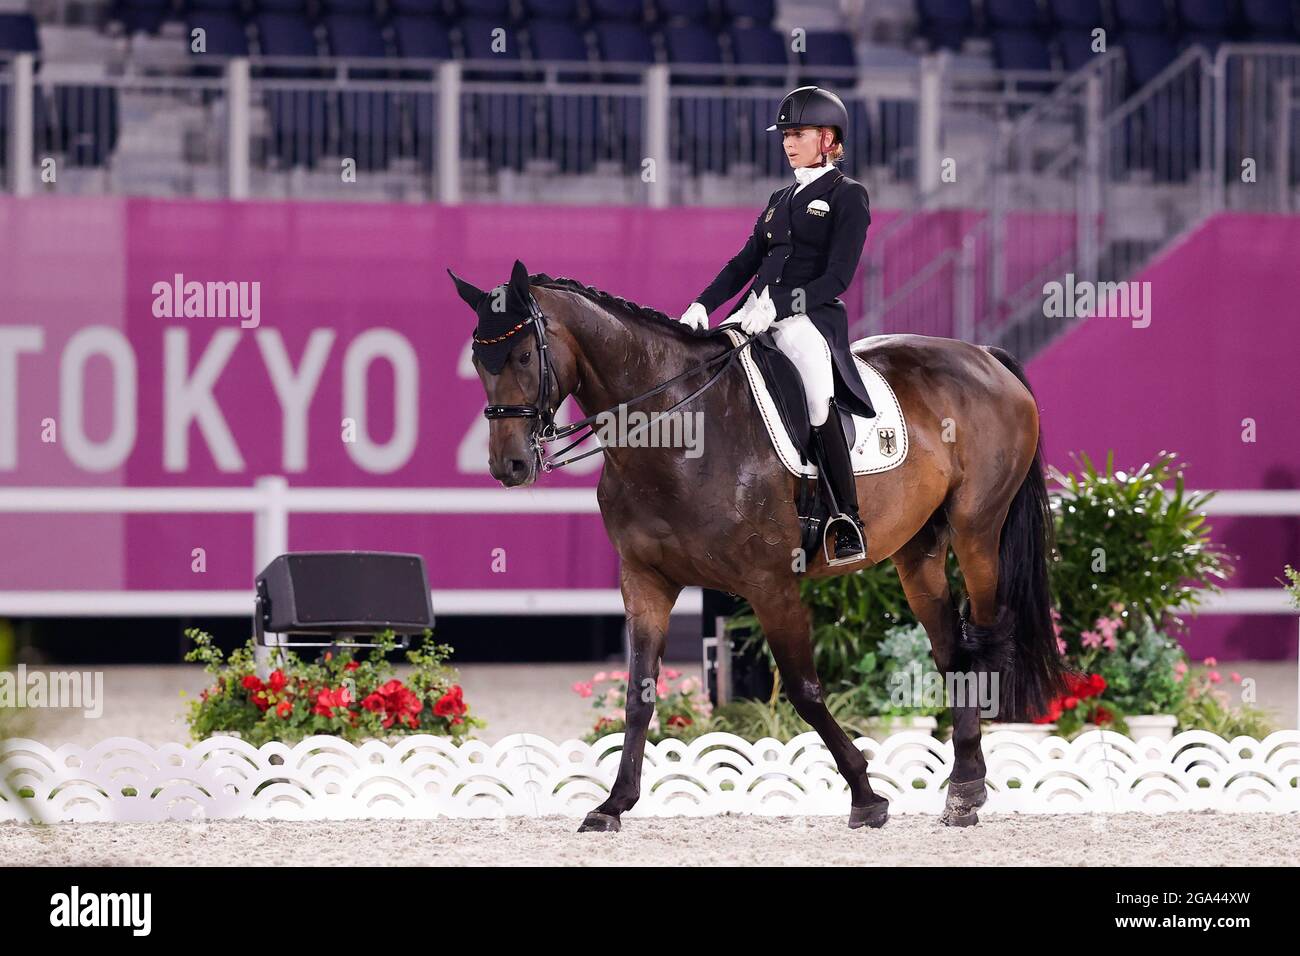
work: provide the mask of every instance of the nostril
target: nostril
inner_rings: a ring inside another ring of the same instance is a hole
[[[527,462],[521,459],[509,459],[509,466],[511,474],[515,476],[527,474]]]

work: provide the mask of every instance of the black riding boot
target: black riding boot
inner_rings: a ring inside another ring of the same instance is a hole
[[[849,449],[834,401],[825,424],[812,428],[822,452],[821,459],[826,467],[828,483],[842,514],[846,515],[856,524],[859,535],[863,528],[858,512],[858,502]],[[860,540],[846,521],[835,521],[832,527],[835,561],[850,561],[865,557],[864,548],[865,536]]]

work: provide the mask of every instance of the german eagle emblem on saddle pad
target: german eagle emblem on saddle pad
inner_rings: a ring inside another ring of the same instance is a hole
[[[854,473],[860,475],[884,472],[897,467],[906,459],[908,448],[907,430],[900,405],[892,388],[883,376],[855,354],[854,359],[872,406],[878,413],[873,419],[853,416],[856,440],[850,452]],[[741,351],[741,363],[747,376],[752,393],[778,456],[787,470],[794,475],[816,476],[816,465],[801,463],[799,451],[790,437],[765,380],[750,353],[750,348]],[[745,338],[738,330],[729,328],[727,332],[732,344],[739,344]],[[851,343],[850,352],[857,343]]]

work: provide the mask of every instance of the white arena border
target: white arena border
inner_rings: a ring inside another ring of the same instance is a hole
[[[89,748],[13,739],[0,744],[1,820],[54,823],[235,819],[333,820],[367,818],[419,819],[559,815],[577,818],[603,800],[616,774],[623,735],[610,735],[591,745],[574,739],[557,744],[539,736],[518,733],[493,744],[422,735],[356,745],[331,736],[312,737],[291,747],[275,742],[256,748],[235,737],[213,737],[192,745],[150,745],[127,737],[110,738]],[[1242,736],[1231,741],[1194,729],[1164,742],[1149,737],[1137,742],[1112,731],[1091,731],[1071,741],[1002,730],[984,735],[990,793],[983,813],[1169,812],[1173,811],[1300,812],[1300,733],[1280,730],[1261,741]],[[810,731],[785,744],[769,738],[752,744],[732,734],[709,733],[687,745],[673,740],[647,745],[641,802],[627,816],[788,815],[848,815],[848,791],[821,741]],[[868,755],[874,789],[890,799],[892,813],[938,814],[952,758],[952,745],[917,730],[892,735],[882,743],[862,737],[856,743]],[[16,797],[19,788],[31,789],[34,797]]]

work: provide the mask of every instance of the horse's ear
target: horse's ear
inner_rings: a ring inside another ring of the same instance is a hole
[[[448,268],[447,270],[455,285],[460,296],[475,312],[485,297],[486,293],[460,278]]]
[[[517,294],[520,300],[527,301],[530,294],[528,278],[528,272],[522,261],[517,259],[514,264],[512,271],[510,282],[511,287]]]

